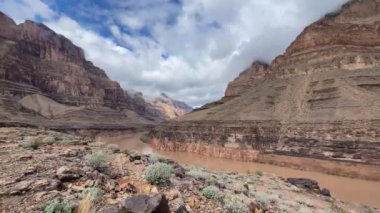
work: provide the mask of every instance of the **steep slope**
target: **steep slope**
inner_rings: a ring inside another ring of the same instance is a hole
[[[36,124],[44,126],[49,125],[70,126],[75,122],[79,127],[84,123],[86,127],[93,125],[107,127],[110,123],[112,127],[116,123],[121,126],[130,126],[145,120],[144,124],[151,122],[142,118],[137,120],[129,119],[126,112],[135,111],[144,117],[151,118],[151,116],[138,111],[138,108],[130,97],[125,94],[118,83],[110,80],[104,71],[95,66],[91,62],[86,60],[83,51],[66,38],[56,33],[44,25],[29,21],[16,25],[13,20],[0,12],[0,86],[1,122],[10,122]],[[46,116],[30,109],[26,110],[18,101],[24,97],[33,94],[45,97],[67,107],[77,107],[81,109],[61,114],[62,118]],[[95,117],[87,118],[87,114],[96,115]]]
[[[160,93],[160,96],[151,98],[146,97],[140,92],[128,91],[129,96],[133,99],[134,103],[142,107],[138,108],[143,111],[147,114],[151,115],[161,121],[172,119],[177,117],[182,116],[192,111],[192,107],[181,101],[176,100],[170,97],[164,93]]]
[[[150,103],[159,113],[158,117],[159,115],[163,120],[167,120],[182,116],[192,111],[192,107],[181,101],[176,100],[171,98],[167,95],[165,93],[161,93],[160,96],[151,100],[146,99],[146,101]]]
[[[351,0],[338,13],[330,14],[306,28],[289,47],[283,55],[279,56],[269,65],[255,63],[230,83],[222,100],[194,111],[173,121],[161,124],[151,133],[158,148],[165,149],[196,152],[208,155],[243,160],[255,160],[283,164],[291,157],[281,158],[281,155],[308,157],[349,162],[357,162],[380,165],[380,144],[378,138],[380,138],[380,0]],[[266,154],[275,154],[270,157]]]

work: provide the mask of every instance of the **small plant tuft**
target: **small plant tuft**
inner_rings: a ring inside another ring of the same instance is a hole
[[[55,143],[56,142],[56,138],[52,136],[48,136],[43,139],[42,140],[43,143],[46,144],[51,145]]]
[[[253,196],[254,196],[257,202],[264,206],[268,205],[269,201],[268,195],[266,193],[260,192],[253,192]]]
[[[148,143],[150,139],[150,137],[145,134],[144,134],[140,136],[140,141],[144,143]]]
[[[247,206],[238,196],[234,195],[229,195],[225,197],[223,201],[224,203],[224,208],[228,211],[226,212],[233,213],[248,213],[249,211],[248,207]]]
[[[148,160],[150,161],[148,162],[153,164],[159,162],[166,163],[167,161],[168,160],[164,157],[160,155],[152,153],[151,155],[150,153]]]
[[[91,142],[90,146],[97,147],[105,147],[106,145],[106,143],[105,142],[97,141],[92,143]]]
[[[218,188],[215,186],[209,186],[205,188],[202,191],[202,195],[209,199],[217,200],[221,198],[222,196],[221,192],[220,192],[219,188]]]
[[[157,162],[159,163],[156,163],[147,167],[144,173],[145,177],[145,178],[149,183],[158,185],[167,183],[169,181],[172,171],[172,166],[169,165],[165,163]]]
[[[263,176],[263,172],[261,171],[256,171],[255,174],[260,177]]]
[[[133,152],[127,149],[123,149],[125,150],[120,151],[128,157],[129,156],[130,156]]]
[[[40,147],[40,142],[35,138],[31,137],[27,137],[22,141],[21,146],[26,149],[38,149],[39,145]]]
[[[95,203],[99,202],[102,198],[104,194],[104,191],[101,189],[97,187],[91,187],[84,189],[82,193],[82,198],[85,199],[86,197],[94,203]]]
[[[119,146],[116,144],[107,144],[106,147],[114,153],[121,151],[120,150]]]
[[[194,177],[198,179],[202,179],[206,180],[210,178],[211,178],[211,174],[205,170],[203,170],[195,168],[191,168],[187,173],[189,175]]]
[[[60,202],[60,201],[56,199],[51,201],[50,201],[45,204],[44,209],[44,213],[72,213],[71,208],[67,201],[64,201]]]
[[[95,153],[87,154],[85,157],[86,160],[88,165],[94,168],[98,169],[102,168],[107,167],[108,159],[109,161],[109,155],[106,153],[102,152],[99,152]]]
[[[245,182],[243,186],[246,191],[249,191],[249,185],[246,183]]]

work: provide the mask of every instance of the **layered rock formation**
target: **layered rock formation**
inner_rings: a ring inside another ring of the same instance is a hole
[[[89,126],[96,125],[105,127],[109,125],[114,126],[127,126],[131,124],[150,123],[146,118],[153,119],[153,115],[145,114],[141,109],[144,103],[137,104],[123,91],[118,83],[110,80],[104,71],[95,66],[91,62],[86,60],[83,51],[66,38],[56,33],[44,25],[28,21],[18,25],[4,14],[0,12],[0,116],[0,122],[9,122],[48,125],[71,126],[73,122],[78,126]],[[45,100],[51,100],[67,107],[76,107],[81,110],[65,111],[54,116],[47,116],[40,112],[45,110],[50,102]],[[29,106],[17,102],[23,97],[35,94],[46,97],[38,100],[44,100],[37,105]]]
[[[351,0],[338,12],[330,14],[306,28],[289,47],[283,55],[279,56],[269,65],[255,63],[251,68],[245,71],[228,86],[225,97],[220,101],[197,110],[176,120],[161,124],[151,133],[158,148],[165,149],[197,152],[218,157],[224,157],[242,160],[256,160],[282,164],[281,160],[267,159],[268,154],[275,156],[298,156],[341,161],[350,163],[357,162],[380,165],[380,145],[379,141],[380,135],[380,0]]]
[[[167,120],[182,116],[192,111],[192,107],[181,101],[176,100],[171,98],[167,95],[165,93],[161,93],[159,97],[155,98],[152,100],[146,99],[146,101],[152,105],[158,112],[157,116],[163,119],[163,120]]]
[[[133,101],[138,108],[145,114],[151,115],[155,118],[161,121],[172,119],[177,117],[182,116],[192,111],[193,109],[192,107],[181,101],[176,100],[170,97],[164,93],[160,93],[160,97],[149,98],[144,96],[141,92],[136,92],[130,91],[126,93],[131,97],[132,97]]]
[[[240,73],[238,77],[228,84],[227,88],[225,92],[225,98],[227,98],[234,97],[239,95],[250,88],[254,85],[260,83],[265,76],[268,70],[268,66],[265,62],[255,61],[252,65],[252,66]]]

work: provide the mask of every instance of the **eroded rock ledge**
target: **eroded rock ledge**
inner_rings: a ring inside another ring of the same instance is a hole
[[[380,168],[380,158],[378,154],[380,150],[380,146],[376,139],[380,136],[379,126],[380,120],[371,121],[352,121],[308,123],[282,124],[276,121],[210,121],[166,122],[157,127],[150,133],[156,148],[163,150],[192,152],[204,155],[246,161],[256,161],[296,167],[305,169],[309,168],[328,173],[335,173],[339,175],[368,179],[379,180]],[[357,167],[367,167],[361,164],[372,165],[367,168],[373,172],[359,171]],[[319,159],[321,164],[317,165],[315,159]]]

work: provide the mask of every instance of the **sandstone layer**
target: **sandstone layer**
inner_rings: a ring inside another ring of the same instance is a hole
[[[187,115],[159,125],[151,134],[159,148],[166,149],[197,152],[213,156],[247,160],[270,161],[262,156],[267,154],[304,157],[347,162],[380,165],[380,10],[380,0],[353,0],[343,6],[341,10],[333,14],[329,14],[306,28],[288,48],[284,54],[279,56],[269,65],[255,63],[230,83],[222,100],[204,106]],[[218,151],[206,151],[210,145],[228,150],[229,155]],[[202,148],[192,149],[189,144],[195,144]],[[274,163],[282,164],[280,160]]]
[[[124,92],[118,83],[109,79],[105,72],[85,59],[83,51],[66,38],[56,33],[44,25],[28,21],[18,25],[11,19],[4,14],[0,12],[0,123],[36,124],[40,126],[81,126],[85,127],[96,126],[105,128],[118,126],[123,127],[151,123],[156,118],[143,110],[146,103],[138,103]],[[75,110],[61,110],[57,113],[46,112],[48,103],[48,99],[60,105],[59,109],[77,109]],[[19,101],[27,96],[39,94],[44,103],[33,101],[28,103],[34,105],[28,107],[25,101],[20,103]]]

